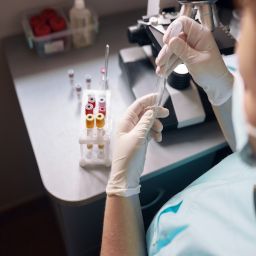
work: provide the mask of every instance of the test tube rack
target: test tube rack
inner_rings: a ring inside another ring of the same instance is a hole
[[[82,97],[81,112],[81,132],[79,140],[81,157],[80,160],[80,166],[84,168],[91,166],[103,166],[110,167],[111,163],[111,134],[112,126],[110,102],[111,100],[111,94],[109,90],[97,90],[85,89]],[[95,105],[92,111],[91,116],[94,120],[93,128],[88,128],[86,124],[88,116],[85,111],[86,106],[90,97],[93,97],[95,100]],[[105,99],[105,106],[104,123],[105,121],[104,127],[100,128],[96,127],[96,117],[99,112],[100,102],[101,98]]]

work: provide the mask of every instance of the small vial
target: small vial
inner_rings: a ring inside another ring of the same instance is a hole
[[[108,89],[108,78],[106,76],[106,70],[103,66],[100,71],[101,75],[100,86],[100,90],[103,90],[104,91]]]
[[[102,113],[98,113],[96,116],[96,124],[98,135],[98,136],[102,137],[104,134],[104,129],[103,129],[105,125],[105,115]],[[105,158],[104,157],[104,144],[98,144],[98,153],[97,155],[99,159]]]
[[[92,137],[93,135],[94,122],[94,118],[93,114],[90,114],[86,115],[86,123],[87,133],[87,137]],[[92,154],[92,152],[93,144],[87,144],[87,150],[88,148],[87,152],[89,155]],[[91,150],[91,153],[90,152]]]
[[[95,119],[96,119],[97,134],[100,138],[101,137],[104,135],[104,130],[103,128],[105,124],[105,118],[103,114],[101,113],[99,113],[97,114]]]
[[[94,118],[93,114],[90,114],[86,115],[86,127],[87,129],[91,129],[94,128]]]
[[[92,104],[88,103],[87,105],[86,103],[85,109],[85,113],[86,115],[91,114],[93,114],[93,111],[94,109]]]
[[[104,97],[100,97],[99,100],[99,107],[102,108],[100,107],[105,108],[106,108],[106,101]]]
[[[102,113],[98,113],[96,116],[96,127],[100,129],[102,129],[104,127],[105,123],[105,119],[103,114]]]
[[[104,133],[104,129],[103,129],[105,125],[105,117],[103,113],[98,113],[96,116],[96,120],[97,134],[99,137],[103,137]],[[104,144],[98,144],[98,152],[97,156],[99,159],[103,159],[105,155],[104,149],[105,150]]]
[[[95,108],[96,104],[95,97],[94,96],[90,96],[88,99],[88,104],[92,104],[93,108]]]
[[[106,116],[106,109],[103,107],[99,107],[99,113],[104,114],[102,115]]]
[[[77,96],[77,97],[79,101],[80,102],[81,102],[82,96],[82,88],[80,84],[78,84],[80,83],[76,84],[75,89]]]
[[[87,89],[91,89],[91,80],[92,80],[90,76],[88,74],[85,78],[85,88]]]
[[[68,72],[68,74],[70,85],[73,89],[74,87],[74,70],[73,69],[69,69]]]

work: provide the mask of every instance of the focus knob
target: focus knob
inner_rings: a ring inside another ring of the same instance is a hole
[[[170,86],[178,90],[183,90],[189,87],[190,85],[190,81],[191,77],[186,66],[187,65],[181,64],[175,68],[169,76],[167,80]]]

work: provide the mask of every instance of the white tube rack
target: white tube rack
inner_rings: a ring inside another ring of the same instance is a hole
[[[109,90],[94,90],[86,89],[83,94],[81,108],[81,122],[80,126],[81,128],[81,132],[79,140],[81,157],[80,158],[80,166],[84,168],[91,166],[102,166],[111,167],[111,132],[112,128],[111,111],[110,105],[111,95]],[[106,107],[105,124],[104,128],[100,129],[96,127],[96,120],[95,123],[94,128],[86,128],[86,122],[85,107],[88,101],[88,97],[94,94],[96,101],[96,105],[94,109],[94,118],[98,112],[98,101],[101,97],[105,97],[106,103]],[[86,145],[93,145],[92,149],[88,149]],[[104,147],[103,149],[99,149],[98,145],[103,145]]]

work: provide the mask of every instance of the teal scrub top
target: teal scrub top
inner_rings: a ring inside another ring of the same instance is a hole
[[[148,255],[166,256],[177,255],[202,256],[200,255],[233,256],[256,256],[256,215],[254,201],[254,185],[256,185],[256,168],[250,167],[241,161],[238,153],[234,153],[226,158],[216,166],[200,177],[191,184],[184,190],[169,200],[160,210],[153,220],[147,232],[147,243]]]

